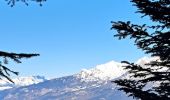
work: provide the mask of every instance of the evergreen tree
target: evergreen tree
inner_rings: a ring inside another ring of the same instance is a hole
[[[41,6],[42,6],[42,2],[45,2],[46,0],[4,0],[8,2],[6,3],[12,7],[17,3],[15,2],[22,2],[27,5],[28,5],[28,3],[29,1],[33,1],[39,3],[40,5]]]
[[[151,55],[153,57],[159,57],[159,60],[153,61],[149,63],[144,67],[143,66],[128,62],[129,61],[122,61],[122,63],[126,63],[128,65],[123,67],[128,70],[128,75],[131,77],[127,79],[119,79],[113,82],[115,83],[119,86],[120,86],[119,90],[121,90],[128,94],[130,96],[134,97],[135,99],[148,100],[170,100],[170,28],[170,0],[131,0],[132,4],[137,7],[137,13],[140,13],[144,15],[142,17],[148,16],[154,23],[151,27],[151,25],[145,25],[147,24],[142,25],[132,24],[130,21],[126,22],[121,21],[115,22],[113,22],[112,29],[116,30],[118,33],[114,36],[119,38],[120,40],[123,39],[128,38],[133,39],[136,46],[147,54]],[[149,86],[149,84],[157,84],[155,85]]]
[[[10,73],[12,73],[16,75],[17,75],[20,73],[13,71],[4,65],[8,64],[8,59],[11,59],[17,63],[21,63],[21,59],[24,58],[30,58],[35,56],[39,56],[39,54],[28,54],[22,53],[18,54],[14,53],[11,53],[0,51],[0,56],[1,60],[2,60],[4,61],[0,61],[0,77],[6,78],[7,79],[11,82],[13,83],[13,82],[10,78]]]

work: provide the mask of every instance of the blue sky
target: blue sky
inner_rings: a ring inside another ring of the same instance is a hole
[[[112,24],[109,22],[114,21],[120,21],[118,20],[126,21],[131,20],[132,22],[141,24],[144,23],[148,23],[148,18],[141,19],[139,14],[135,14],[136,8],[132,6],[129,0],[67,0],[49,0],[43,4],[43,7],[38,6],[38,4],[30,2],[30,4],[28,7],[21,3],[17,3],[15,7],[12,8],[7,5],[5,1],[1,0],[0,3],[0,21],[1,51],[15,52],[20,53],[20,52],[31,53],[40,53],[41,56],[25,60],[24,59],[22,64],[15,64],[11,62],[8,66],[13,69],[20,72],[20,76],[41,75],[48,77],[58,77],[78,72],[83,68],[90,68],[98,64],[105,63],[112,60],[118,61],[125,60],[134,61],[139,58],[145,56],[143,52],[133,45],[133,41],[129,40],[124,40],[120,41],[112,36],[117,33],[110,29]]]

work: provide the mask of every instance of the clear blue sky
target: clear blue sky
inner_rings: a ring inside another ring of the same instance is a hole
[[[5,0],[1,0],[0,3],[0,29],[0,33],[1,51],[15,52],[20,53],[20,52],[29,53],[40,53],[41,56],[26,60],[23,60],[23,64],[18,64],[10,63],[10,68],[20,72],[20,76],[41,75],[48,77],[57,77],[67,75],[78,72],[83,68],[90,68],[98,64],[105,63],[112,60],[118,61],[125,60],[134,61],[139,58],[144,56],[144,53],[139,50],[134,46],[132,41],[127,40],[120,41],[112,36],[117,32],[110,30],[112,24],[109,22],[114,21],[120,21],[118,20],[126,21],[130,20],[135,23],[146,23],[149,21],[146,19],[141,19],[139,14],[135,14],[136,9],[129,1],[131,0],[47,0],[43,5],[43,7],[39,7],[37,3],[31,3],[28,7],[21,3],[17,3],[15,7],[12,8],[7,5],[6,4]]]

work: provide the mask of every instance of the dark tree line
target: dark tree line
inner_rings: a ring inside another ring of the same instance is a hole
[[[0,77],[6,78],[7,79],[11,82],[13,83],[13,82],[10,78],[11,73],[16,75],[20,74],[19,73],[12,70],[8,67],[6,66],[8,63],[8,59],[10,59],[17,63],[22,63],[21,60],[23,58],[30,58],[35,56],[39,56],[39,54],[31,54],[19,53],[21,54],[14,53],[10,53],[2,51],[0,51],[0,57],[2,61],[0,61]]]
[[[145,67],[126,61],[122,61],[122,63],[126,63],[128,65],[123,68],[127,69],[130,76],[130,79],[120,79],[113,82],[120,86],[119,90],[121,90],[128,94],[130,96],[134,97],[135,99],[148,100],[170,100],[170,0],[132,0],[130,1],[134,4],[132,5],[137,7],[137,13],[140,13],[144,15],[142,17],[148,16],[152,22],[157,22],[153,24],[155,25],[150,26],[146,24],[140,25],[136,24],[132,24],[130,21],[124,22],[123,21],[113,22],[112,29],[116,30],[118,33],[114,36],[119,38],[120,40],[123,39],[128,38],[133,39],[136,46],[147,54],[151,55],[153,57],[158,57],[161,59],[148,63]],[[148,84],[156,84],[158,85],[154,85],[147,87]]]
[[[26,5],[28,6],[28,2],[31,1],[39,3],[40,6],[42,6],[42,2],[45,2],[47,0],[5,0],[9,6],[10,4],[11,7],[16,6],[14,5],[18,2],[22,2]]]

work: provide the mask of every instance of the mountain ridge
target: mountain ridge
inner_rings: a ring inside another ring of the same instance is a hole
[[[47,80],[44,76],[40,76],[39,75],[35,76],[31,76],[25,77],[20,77],[12,79],[14,82],[14,83],[9,82],[7,79],[1,79],[0,82],[0,89],[1,91],[7,89],[19,87],[24,86],[32,85],[33,84],[37,84],[41,82],[43,82]]]
[[[62,100],[113,100],[114,97],[114,100],[133,100],[133,98],[129,97],[121,91],[119,91],[117,86],[113,83],[111,81],[125,76],[122,75],[126,75],[126,70],[125,72],[122,68],[123,64],[114,61],[110,61],[110,62],[103,64],[97,65],[96,67],[89,69],[84,69],[78,73],[73,75],[57,78],[38,83],[39,84],[34,84],[27,86],[19,87],[6,90],[0,92],[0,98],[3,98],[3,100],[23,100],[24,97],[24,100]],[[143,63],[146,58],[143,58],[144,60],[139,61],[138,64]]]

